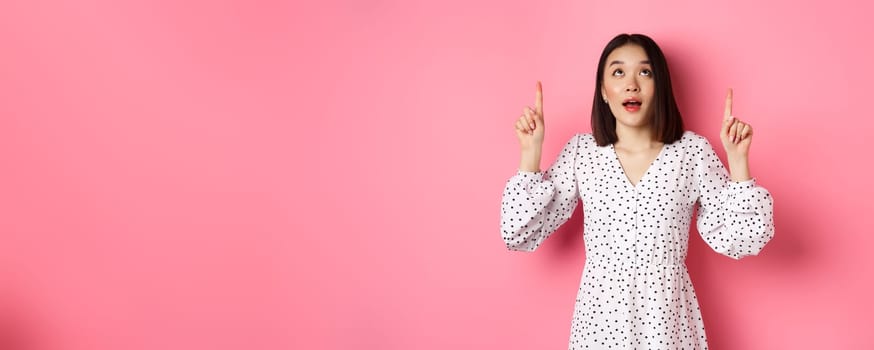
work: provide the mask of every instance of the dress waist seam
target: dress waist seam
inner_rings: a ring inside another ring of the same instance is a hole
[[[611,259],[590,259],[586,258],[585,263],[601,264],[620,265],[629,265],[648,266],[671,267],[678,267],[680,266],[685,267],[685,262],[674,262],[669,264],[661,263],[646,262],[625,260]]]

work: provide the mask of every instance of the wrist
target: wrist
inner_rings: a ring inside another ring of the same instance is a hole
[[[534,146],[532,146],[524,147],[520,148],[523,155],[527,154],[534,155],[539,155],[542,151],[542,146],[538,145]]]
[[[736,163],[744,162],[745,163],[747,162],[749,158],[747,154],[732,154],[730,153],[726,155],[729,161],[729,162]]]
[[[729,162],[729,167],[730,177],[732,181],[738,182],[742,182],[751,179],[748,163],[746,160],[736,160]]]
[[[744,175],[736,175],[732,174],[731,179],[731,181],[739,183],[748,181],[752,179],[748,174]]]

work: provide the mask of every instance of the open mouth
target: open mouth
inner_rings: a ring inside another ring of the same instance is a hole
[[[628,111],[632,112],[637,111],[639,110],[642,103],[642,102],[636,99],[626,99],[622,104],[625,108]]]

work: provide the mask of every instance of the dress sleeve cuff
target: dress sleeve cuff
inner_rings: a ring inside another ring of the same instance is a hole
[[[745,181],[738,182],[734,181],[730,181],[729,188],[730,191],[735,192],[747,190],[754,188],[756,185],[756,178],[752,178]]]
[[[757,179],[753,178],[742,182],[730,181],[728,188],[724,193],[723,201],[726,202],[728,209],[733,212],[740,213],[751,213],[755,211],[750,200],[752,194],[751,190],[755,188]]]
[[[528,171],[518,170],[516,175],[521,177],[526,180],[537,179],[542,179],[543,177],[544,172],[542,171],[534,172]]]

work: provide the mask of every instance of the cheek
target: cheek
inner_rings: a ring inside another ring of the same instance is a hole
[[[642,84],[645,90],[649,96],[653,96],[654,94],[655,86],[655,82],[651,79],[650,79],[643,81]]]
[[[605,82],[603,87],[606,92],[608,96],[612,96],[620,92],[621,92],[621,86],[619,86],[619,84]]]

